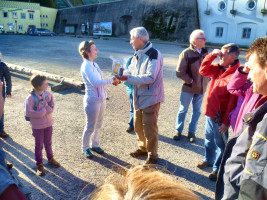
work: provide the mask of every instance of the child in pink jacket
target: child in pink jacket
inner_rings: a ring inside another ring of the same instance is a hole
[[[26,99],[25,106],[25,115],[30,118],[30,122],[32,126],[32,133],[35,138],[35,156],[37,168],[37,175],[41,176],[45,175],[45,170],[43,164],[42,153],[43,145],[46,151],[48,162],[51,165],[55,167],[60,167],[60,164],[54,159],[52,149],[52,126],[53,122],[52,113],[54,110],[54,104],[53,97],[51,93],[47,91],[48,87],[48,83],[46,77],[41,75],[32,75],[30,82],[33,88],[29,95]]]

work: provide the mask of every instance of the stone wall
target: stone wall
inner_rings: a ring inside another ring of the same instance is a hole
[[[139,26],[143,26],[146,21],[148,31],[162,31],[160,34],[164,39],[176,39],[180,41],[188,41],[189,34],[195,29],[199,27],[197,4],[197,0],[123,0],[114,2],[70,8],[62,9],[58,11],[55,27],[55,33],[64,33],[64,29],[65,25],[74,25],[76,34],[81,34],[81,24],[85,24],[89,21],[89,33],[92,34],[93,26],[93,22],[112,22],[113,35],[118,36],[125,35],[129,35],[129,31],[133,28]],[[158,34],[154,34],[154,37],[158,37]]]

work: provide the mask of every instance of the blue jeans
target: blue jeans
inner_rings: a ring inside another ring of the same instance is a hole
[[[195,134],[197,126],[198,121],[201,114],[201,107],[204,95],[205,94],[193,94],[181,91],[180,101],[180,105],[179,110],[177,116],[176,124],[176,128],[177,132],[182,133],[184,127],[184,123],[187,111],[192,100],[192,113],[189,125],[189,132]]]
[[[129,127],[134,128],[134,124],[133,123],[134,119],[134,115],[133,100],[133,96],[131,92],[131,94],[127,93],[128,95],[129,100],[130,104],[130,118],[128,124]]]
[[[4,111],[3,109],[3,113],[0,120],[0,131],[1,133],[4,129]],[[5,102],[5,90],[3,87],[2,97],[3,96]]]
[[[218,172],[221,162],[222,157],[224,152],[225,146],[221,133],[219,131],[219,127],[217,123],[211,118],[207,116],[206,117],[205,136],[205,145],[204,143],[205,149],[205,162],[213,164],[213,171],[214,171]],[[228,129],[226,133],[226,137],[228,140]]]
[[[0,146],[0,165],[4,166],[5,168],[7,166],[6,161],[5,162],[6,157],[5,153]]]

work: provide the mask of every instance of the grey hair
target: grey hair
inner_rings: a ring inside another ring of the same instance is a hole
[[[193,44],[195,40],[200,34],[204,34],[204,31],[200,29],[198,29],[194,30],[190,35],[190,39],[189,37],[190,44]]]
[[[137,28],[133,28],[130,32],[130,35],[136,38],[142,37],[144,42],[147,42],[149,39],[149,35],[147,31],[144,27],[135,27]]]
[[[228,53],[233,54],[235,57],[235,59],[238,59],[240,53],[239,48],[236,44],[232,43],[228,43],[230,44],[227,44],[223,46],[222,45],[222,49],[227,49],[228,51]]]

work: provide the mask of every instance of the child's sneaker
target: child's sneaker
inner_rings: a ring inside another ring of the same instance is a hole
[[[44,176],[46,174],[43,164],[42,163],[37,165],[37,170],[36,174],[39,176]]]
[[[91,159],[93,156],[90,150],[91,149],[85,149],[87,150],[83,150],[83,152],[86,156],[86,157]]]
[[[94,151],[99,154],[103,154],[104,152],[104,150],[102,148],[98,147],[90,147],[91,150]]]
[[[56,168],[60,167],[60,164],[53,158],[52,158],[48,160],[48,164]]]

